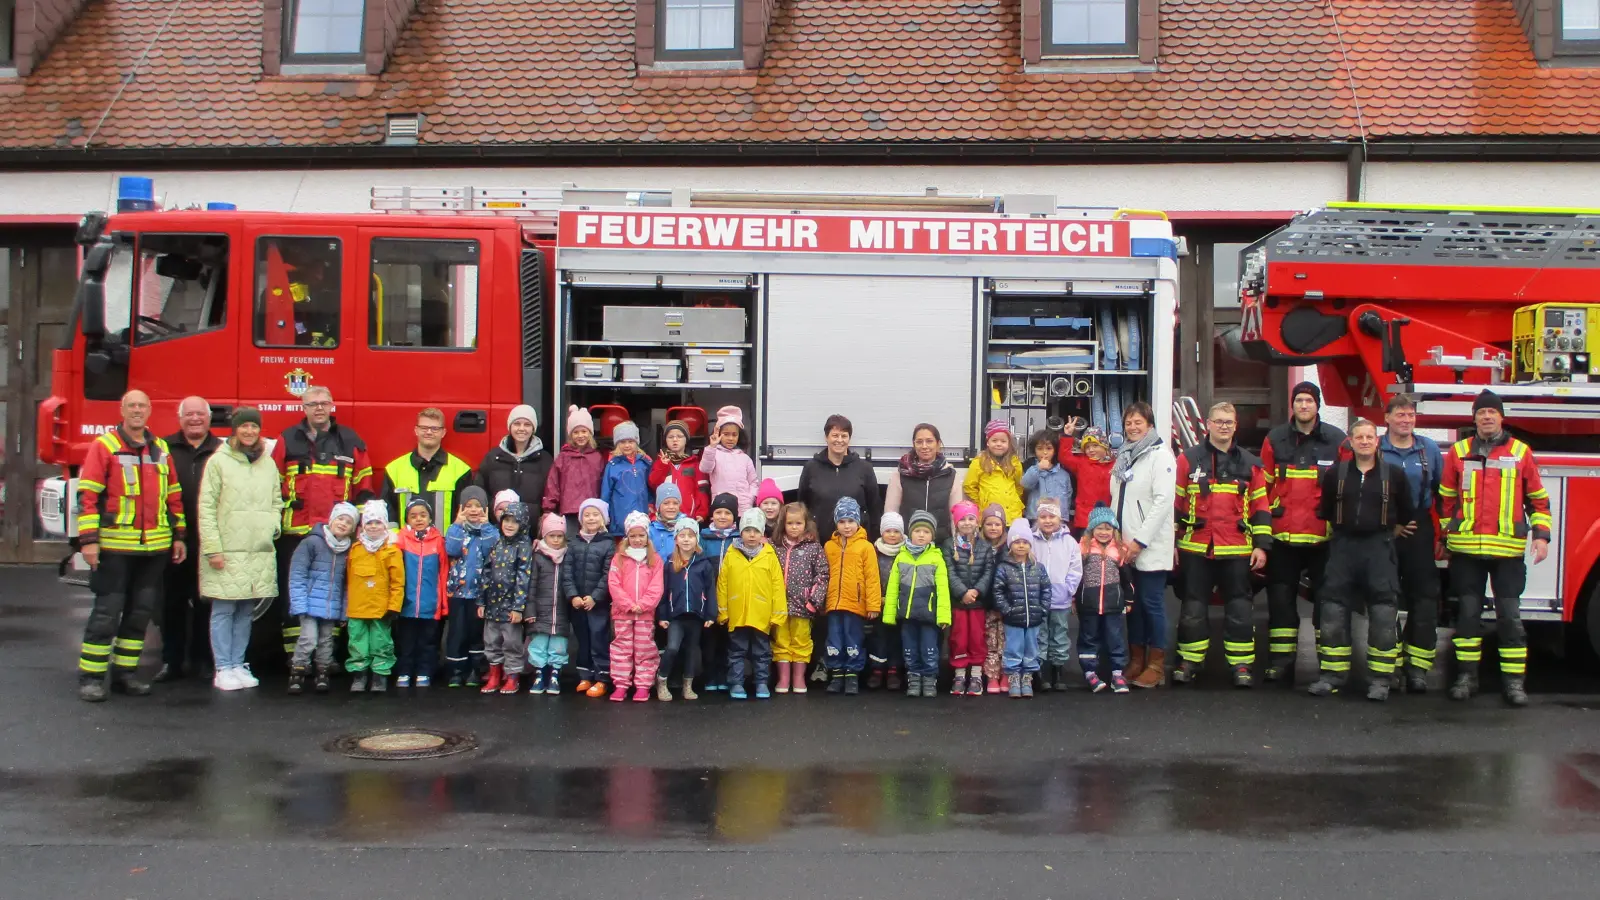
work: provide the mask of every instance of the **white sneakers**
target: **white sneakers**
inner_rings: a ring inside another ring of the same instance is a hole
[[[259,682],[245,666],[236,668],[218,669],[212,682],[215,689],[226,691],[232,691],[253,688],[258,686]]]

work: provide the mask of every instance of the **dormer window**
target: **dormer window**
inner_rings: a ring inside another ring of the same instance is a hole
[[[1138,0],[1042,0],[1043,57],[1107,56],[1135,56],[1138,49]]]
[[[285,25],[284,60],[295,62],[363,62],[363,35],[365,0],[285,0]]]
[[[728,60],[741,58],[739,0],[657,0],[657,32],[659,43],[655,57],[664,60]]]
[[[1600,0],[1559,0],[1557,52],[1564,54],[1574,54],[1593,55],[1600,54]]]

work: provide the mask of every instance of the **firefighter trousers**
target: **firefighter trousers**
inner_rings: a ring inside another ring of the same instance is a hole
[[[273,607],[273,617],[268,621],[276,621],[281,631],[283,648],[286,655],[292,659],[300,636],[300,623],[298,617],[290,615],[288,598],[290,565],[295,551],[306,535],[284,534],[277,540],[276,549],[277,572],[279,592]]]
[[[1488,601],[1484,591],[1486,578],[1491,588],[1497,619],[1500,665],[1502,675],[1521,677],[1526,673],[1527,651],[1526,634],[1520,614],[1520,599],[1526,585],[1526,565],[1523,557],[1494,557],[1455,553],[1450,558],[1449,569],[1452,589],[1461,603],[1453,644],[1461,672],[1475,673],[1482,656],[1483,611]]]
[[[165,551],[152,553],[131,553],[102,550],[98,567],[90,575],[90,587],[94,595],[93,606],[86,624],[81,649],[79,669],[83,677],[98,678],[113,670],[118,677],[131,675],[137,667],[144,646],[146,630],[161,598],[169,556]]]
[[[1400,609],[1408,613],[1400,638],[1401,664],[1423,672],[1432,669],[1436,658],[1441,585],[1434,554],[1435,533],[1432,518],[1424,512],[1418,515],[1416,533],[1394,540],[1400,585]]]
[[[1314,628],[1320,628],[1319,598],[1329,557],[1328,543],[1305,544],[1291,543],[1280,539],[1274,542],[1268,556],[1266,570],[1268,609],[1268,654],[1275,664],[1287,666],[1290,672],[1298,649],[1298,634],[1300,619],[1298,604],[1299,588],[1303,572],[1307,576],[1310,587],[1308,596],[1312,607]]]
[[[1255,660],[1255,645],[1253,625],[1253,607],[1248,556],[1213,558],[1185,551],[1180,551],[1182,596],[1177,640],[1180,658],[1188,662],[1203,663],[1209,648],[1209,606],[1213,589],[1222,596],[1225,615],[1224,641],[1226,658],[1230,667],[1253,664]]]
[[[1387,531],[1372,534],[1352,535],[1336,533],[1330,542],[1326,570],[1327,576],[1317,594],[1321,609],[1318,649],[1321,673],[1324,679],[1342,685],[1351,671],[1352,651],[1352,613],[1365,604],[1368,618],[1367,668],[1372,677],[1386,679],[1394,673],[1398,657],[1397,608],[1399,581],[1393,542]]]

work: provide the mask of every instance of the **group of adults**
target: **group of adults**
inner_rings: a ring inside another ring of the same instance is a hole
[[[1292,389],[1292,420],[1272,430],[1258,456],[1234,442],[1238,413],[1226,402],[1210,408],[1204,441],[1176,456],[1156,429],[1148,404],[1130,404],[1124,415],[1122,445],[1111,467],[1111,504],[1121,529],[1124,565],[1134,588],[1128,639],[1135,665],[1164,680],[1167,633],[1165,591],[1175,572],[1180,601],[1175,682],[1196,681],[1209,648],[1208,606],[1215,592],[1224,606],[1224,653],[1236,686],[1254,684],[1253,572],[1265,576],[1268,599],[1267,681],[1292,682],[1300,621],[1297,603],[1302,575],[1309,576],[1321,671],[1311,693],[1335,693],[1350,673],[1350,612],[1365,605],[1369,613],[1369,697],[1383,700],[1395,683],[1422,692],[1435,659],[1440,587],[1435,560],[1434,508],[1442,521],[1453,591],[1463,602],[1454,642],[1459,669],[1450,696],[1463,700],[1476,692],[1485,580],[1491,582],[1498,616],[1503,691],[1508,702],[1523,705],[1526,643],[1519,617],[1526,543],[1532,539],[1536,562],[1549,550],[1549,507],[1530,449],[1504,431],[1504,405],[1488,390],[1474,403],[1474,433],[1445,451],[1415,430],[1416,402],[1400,394],[1387,405],[1387,434],[1359,419],[1348,434],[1321,419],[1321,392],[1308,381]],[[537,438],[537,413],[522,405],[508,415],[507,432],[476,469],[444,449],[445,416],[435,408],[417,414],[414,449],[375,472],[361,437],[335,420],[332,392],[313,386],[302,397],[304,418],[269,442],[256,409],[235,409],[226,440],[213,433],[211,408],[202,397],[188,397],[179,404],[180,431],[164,439],[149,432],[150,399],[137,390],[123,397],[119,426],[93,442],[80,472],[79,546],[90,567],[94,601],[80,655],[80,697],[99,702],[109,690],[139,695],[151,689],[135,675],[147,625],[160,604],[163,656],[158,681],[231,670],[235,681],[253,682],[244,658],[258,606],[274,603],[288,654],[298,640],[299,622],[286,614],[287,564],[299,542],[342,501],[384,497],[394,522],[414,496],[427,501],[441,526],[453,520],[461,491],[474,482],[492,497],[509,488],[523,498],[543,498],[553,458]],[[960,472],[945,456],[938,428],[920,424],[881,492],[876,467],[851,450],[852,423],[837,414],[823,423],[825,446],[801,471],[798,496],[812,510],[831,510],[846,496],[860,504],[870,529],[887,511],[932,513],[939,541],[952,534],[952,509],[963,499]],[[450,646],[446,661],[464,665],[471,648]],[[815,516],[822,541],[832,536],[831,515]],[[1396,625],[1401,608],[1411,613],[1402,634]]]

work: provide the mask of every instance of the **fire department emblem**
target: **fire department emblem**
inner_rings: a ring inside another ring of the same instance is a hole
[[[312,374],[301,368],[297,368],[285,374],[285,385],[288,393],[297,398],[303,396],[312,385]]]

